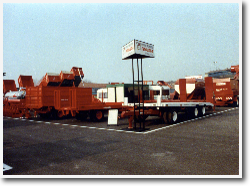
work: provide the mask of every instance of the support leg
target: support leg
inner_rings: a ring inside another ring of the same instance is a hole
[[[133,129],[132,124],[132,122],[134,118],[133,116],[130,116],[128,117],[129,125],[128,129]]]

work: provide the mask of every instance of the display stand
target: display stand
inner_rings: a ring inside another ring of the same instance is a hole
[[[133,84],[133,93],[134,113],[134,118],[133,116],[134,121],[134,125],[133,129],[137,131],[137,123],[139,123],[139,130],[145,130],[145,126],[144,105],[144,101],[145,97],[143,89],[143,77],[142,62],[142,58],[154,58],[154,45],[144,42],[137,40],[132,40],[132,41],[122,47],[122,58],[123,60],[132,59],[132,64]],[[139,79],[135,80],[134,63],[134,59],[137,59],[137,66],[138,78]],[[135,87],[135,83],[137,83],[137,97],[138,102],[137,104],[135,100],[136,98],[135,90],[136,91]],[[139,59],[141,59],[141,68],[139,68]],[[140,73],[141,75],[141,80],[140,77]],[[141,91],[140,89],[141,86]]]
[[[143,82],[143,77],[142,62],[142,58],[140,58],[141,60],[141,81],[140,78],[140,71],[138,58],[136,58],[137,60],[137,66],[138,76],[138,80],[135,80],[133,58],[132,59],[132,65],[133,83],[133,93],[134,111],[134,127],[135,131],[137,128],[136,124],[139,123],[139,129],[141,129],[145,130],[144,109],[144,99]],[[135,100],[135,82],[137,82],[137,83],[138,89],[137,87],[138,93],[138,106],[136,105]],[[136,116],[136,110],[138,110],[138,114]],[[140,83],[141,85],[141,92],[140,89]],[[141,109],[142,107],[142,111],[141,113]],[[142,123],[142,127],[141,125]]]

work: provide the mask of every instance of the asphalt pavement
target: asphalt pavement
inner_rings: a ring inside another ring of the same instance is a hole
[[[94,123],[90,121],[80,121],[73,118],[66,118],[59,120],[42,120],[41,118],[27,119],[16,119],[7,117],[3,117],[3,156],[4,170],[3,175],[46,175],[131,175],[232,175],[239,175],[240,171],[239,164],[239,112],[238,108],[226,108],[218,107],[215,113],[211,112],[206,116],[190,120],[183,119],[174,125],[169,125],[163,124],[158,118],[150,117],[146,121],[146,126],[147,130],[140,132],[124,130],[128,125],[128,121],[124,119],[120,120],[117,126],[107,126],[107,119],[102,122]]]

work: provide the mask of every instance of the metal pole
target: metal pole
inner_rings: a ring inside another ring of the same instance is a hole
[[[144,116],[144,97],[143,84],[143,76],[142,63],[142,57],[141,59],[141,72],[142,86],[142,94],[143,108],[143,129],[145,129],[145,125]]]
[[[132,59],[132,66],[133,80],[133,95],[134,109],[134,128],[136,128],[136,124],[135,113],[135,99],[134,86],[134,71],[133,58]]]
[[[140,125],[140,129],[141,128],[141,124],[140,117],[141,116],[140,113],[140,89],[139,85],[140,87],[139,73],[139,67],[138,56],[137,58],[137,62],[138,76],[138,99],[139,109],[139,113],[138,117]]]

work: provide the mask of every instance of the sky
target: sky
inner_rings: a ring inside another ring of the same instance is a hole
[[[122,47],[134,39],[140,40],[154,45],[155,58],[142,59],[144,80],[152,80],[156,82],[160,80],[168,81],[195,75],[203,75],[212,70],[229,68],[240,63],[240,34],[239,4],[235,3],[131,3],[124,4],[114,3],[93,4],[89,3],[75,4],[50,4],[46,3],[36,4],[16,4],[4,3],[3,8],[3,71],[7,75],[2,79],[13,79],[17,82],[19,75],[32,75],[34,82],[38,82],[47,72],[59,73],[63,71],[70,71],[73,66],[82,67],[85,76],[84,80],[99,83],[119,82],[132,83],[132,60],[122,60]]]

